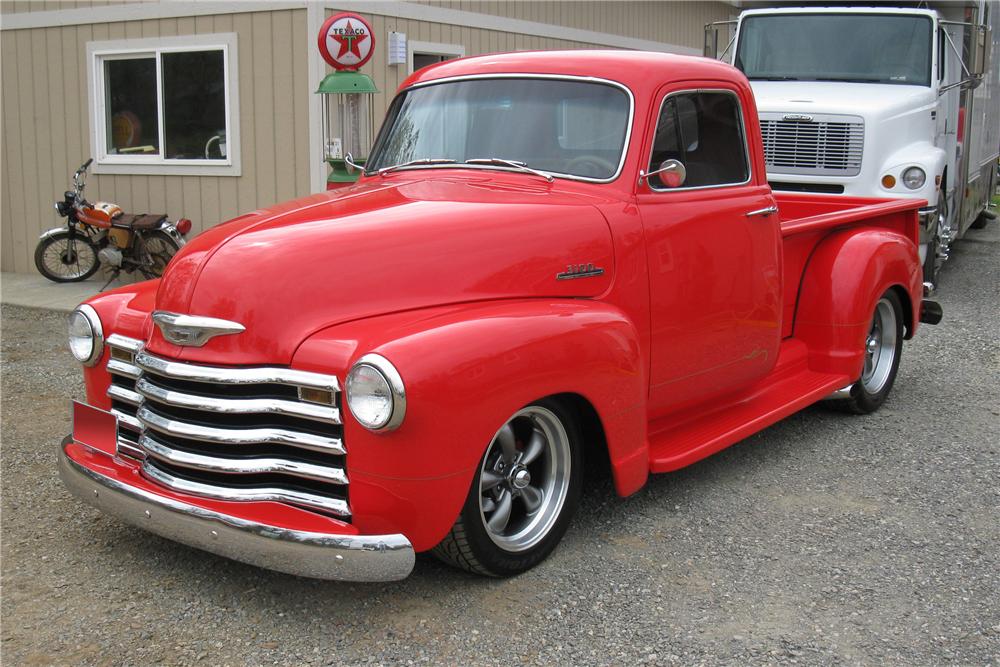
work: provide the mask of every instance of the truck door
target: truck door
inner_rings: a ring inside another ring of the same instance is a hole
[[[661,168],[668,159],[683,164],[684,180],[678,183],[678,167],[647,177],[638,185],[637,200],[645,232],[650,285],[651,327],[650,407],[654,416],[745,388],[772,370],[780,343],[781,283],[781,235],[774,202],[763,173],[752,174],[751,165],[763,164],[759,156],[750,156],[747,145],[759,146],[760,138],[755,131],[749,145],[739,95],[733,90],[700,87],[696,89],[665,91],[661,96],[655,133],[648,148],[647,173]]]

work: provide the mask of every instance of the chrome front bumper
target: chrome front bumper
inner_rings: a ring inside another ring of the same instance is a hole
[[[167,538],[229,558],[257,566],[300,576],[322,579],[352,581],[389,581],[405,578],[413,569],[415,557],[412,545],[403,535],[347,535],[297,531],[259,523],[217,512],[131,486],[91,470],[71,459],[66,452],[66,446],[73,442],[70,435],[59,446],[58,465],[60,476],[67,488],[81,500],[116,518]]]

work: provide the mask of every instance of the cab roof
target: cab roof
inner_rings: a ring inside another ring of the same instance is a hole
[[[399,90],[412,86],[449,78],[496,74],[514,74],[589,77],[619,82],[634,91],[677,80],[700,79],[745,82],[743,74],[729,65],[713,59],[664,53],[618,50],[573,50],[569,51],[537,51],[506,53],[469,57],[447,61],[419,70],[404,81]]]

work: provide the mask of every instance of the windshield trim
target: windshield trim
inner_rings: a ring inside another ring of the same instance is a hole
[[[928,22],[930,37],[926,74],[928,82],[885,81],[881,80],[863,81],[844,79],[805,77],[795,77],[788,79],[794,81],[860,83],[882,85],[903,85],[933,88],[933,70],[935,55],[937,48],[935,28],[935,22],[930,14],[919,10],[909,11],[888,12],[874,8],[849,8],[845,11],[781,11],[780,7],[776,11],[764,10],[757,10],[752,13],[749,12],[739,20],[732,59],[733,66],[740,70],[750,81],[760,81],[775,80],[759,76],[751,77],[738,66],[740,51],[743,46],[742,32],[746,21],[758,18],[770,18],[778,16],[824,16],[907,17],[924,19]],[[875,11],[856,11],[865,9],[875,9]]]
[[[631,137],[635,115],[635,99],[631,90],[621,82],[597,77],[572,75],[529,73],[510,73],[471,74],[417,82],[399,91],[390,104],[390,108],[400,96],[413,89],[446,83],[470,80],[495,79],[535,79],[562,80],[609,85],[623,91],[628,98],[629,108],[626,130],[620,159],[616,171],[610,177],[601,179],[546,170],[546,172],[557,178],[593,183],[609,183],[619,179],[629,153]],[[514,173],[522,173],[508,167],[488,165],[443,164],[441,165],[417,165],[396,170],[401,171],[420,169],[472,168],[508,171]],[[383,124],[373,146],[380,144],[383,132],[388,131],[386,124]],[[365,176],[377,175],[378,171],[365,169]]]

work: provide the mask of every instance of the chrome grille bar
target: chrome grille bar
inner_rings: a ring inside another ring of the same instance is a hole
[[[136,353],[142,349],[142,342],[138,340],[123,336],[119,334],[112,334],[106,339],[106,344],[109,346],[118,348],[132,353]]]
[[[112,380],[106,394],[113,400],[112,412],[118,419],[118,452],[141,461],[141,472],[152,481],[180,492],[229,501],[267,501],[284,502],[325,512],[347,519],[352,515],[346,498],[348,478],[344,468],[341,415],[336,400],[340,390],[338,377],[280,367],[235,368],[206,366],[160,358],[145,351],[141,341],[112,333],[106,341],[113,354],[107,365]],[[302,399],[305,389],[327,392],[329,404]]]
[[[115,359],[109,359],[107,366],[108,373],[121,376],[131,379],[138,379],[141,375],[141,369],[134,365]]]
[[[270,383],[294,386],[303,386],[335,392],[340,392],[339,383],[336,377],[284,368],[222,368],[196,365],[170,361],[153,356],[145,352],[139,352],[135,359],[136,363],[142,370],[170,378],[197,382],[221,384],[261,384]]]
[[[167,488],[183,493],[227,501],[270,501],[283,502],[315,508],[343,517],[349,517],[351,513],[346,501],[297,490],[270,487],[256,488],[222,487],[180,478],[158,467],[147,458],[143,463],[141,469],[144,474]]]
[[[133,405],[138,406],[141,404],[143,397],[138,393],[117,385],[113,384],[108,387],[107,394],[110,398]]]
[[[168,418],[154,412],[144,405],[137,412],[137,419],[143,427],[176,437],[187,438],[204,442],[234,445],[245,444],[275,444],[295,446],[307,449],[341,455],[346,453],[340,439],[306,433],[274,428],[255,428],[241,429],[209,427]]]
[[[194,395],[163,388],[144,378],[137,380],[136,387],[139,398],[145,397],[156,402],[172,406],[230,414],[278,414],[308,418],[333,424],[341,424],[338,408],[315,404],[276,399],[223,399]]]
[[[109,411],[118,418],[119,424],[125,426],[134,431],[139,432],[142,430],[142,425],[137,418],[122,411],[115,408],[113,408]]]
[[[228,474],[251,474],[284,473],[299,477],[341,485],[347,484],[347,479],[344,469],[276,458],[243,458],[237,459],[216,457],[177,450],[145,434],[139,438],[139,446],[149,455],[176,466]]]

